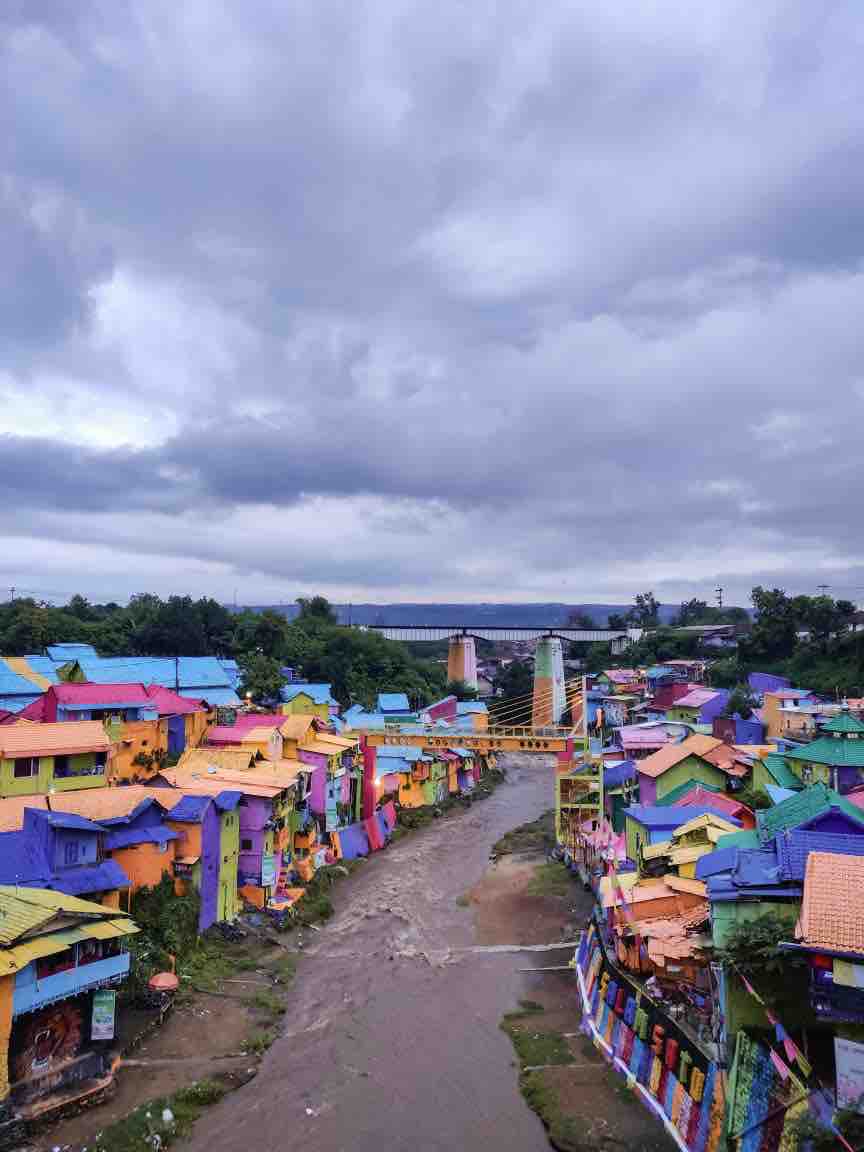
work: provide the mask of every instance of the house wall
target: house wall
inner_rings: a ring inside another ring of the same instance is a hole
[[[282,704],[282,712],[286,715],[300,714],[314,716],[326,721],[330,719],[329,707],[328,703],[316,704],[312,698],[303,693],[299,693],[292,701]]]
[[[202,742],[208,730],[215,721],[215,713],[208,713],[204,711],[186,713],[184,717],[186,732],[186,748],[197,748]]]
[[[39,757],[39,767],[37,775],[20,779],[14,779],[14,760],[0,760],[0,798],[15,796],[45,794],[53,788],[57,791],[66,791],[103,786],[107,783],[105,771],[93,772],[95,765],[95,752],[88,752],[68,757],[70,772],[83,774],[64,777],[54,777],[54,756]]]
[[[75,868],[98,863],[98,850],[97,837],[96,833],[88,834],[78,831],[58,828],[53,830],[54,836],[52,870],[61,871],[66,868]],[[67,863],[66,854],[70,847],[74,853],[74,859]]]
[[[688,756],[685,760],[669,769],[656,779],[656,794],[658,803],[662,803],[663,797],[689,782],[702,783],[721,790],[725,789],[726,777],[719,769],[695,756]]]
[[[239,844],[239,819],[238,810],[219,813],[219,863],[217,909],[217,916],[220,921],[233,921],[239,912],[239,904],[237,891]]]
[[[111,783],[150,779],[158,770],[158,763],[149,768],[132,763],[138,754],[151,755],[158,751],[167,752],[168,746],[168,722],[166,717],[158,720],[147,720],[123,723],[118,729],[111,769]]]
[[[15,979],[14,974],[0,976],[0,1102],[6,1099],[9,1093],[9,1043],[12,1025],[13,1000]]]
[[[260,797],[244,796],[237,811],[239,815],[239,831],[238,870],[240,877],[250,883],[260,884],[261,880],[263,855],[271,855],[274,850],[274,830],[264,826],[274,818],[273,804],[270,800]],[[243,848],[244,842],[251,842],[251,847]]]

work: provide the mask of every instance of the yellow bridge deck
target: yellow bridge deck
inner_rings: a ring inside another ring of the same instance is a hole
[[[550,728],[537,729],[530,727],[491,727],[482,731],[468,732],[461,730],[408,733],[396,731],[368,731],[366,740],[370,746],[418,746],[430,749],[457,746],[483,753],[494,752],[521,752],[552,753],[566,751],[568,739],[572,738],[581,744],[582,734],[572,729]]]

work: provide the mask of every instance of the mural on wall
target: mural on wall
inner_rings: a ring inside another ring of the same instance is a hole
[[[80,1049],[82,1038],[82,1020],[81,1009],[75,1001],[67,1000],[25,1017],[16,1023],[10,1047],[10,1070],[13,1083],[44,1075],[74,1057]]]

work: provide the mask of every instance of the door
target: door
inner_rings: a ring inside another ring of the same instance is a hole
[[[185,749],[185,717],[181,715],[168,717],[168,755],[179,758]]]

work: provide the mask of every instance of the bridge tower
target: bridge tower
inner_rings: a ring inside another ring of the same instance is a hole
[[[476,689],[478,685],[477,680],[477,671],[476,650],[474,637],[463,633],[456,636],[451,636],[449,640],[448,663],[448,681],[463,681],[467,686]]]
[[[562,644],[558,637],[546,636],[539,640],[536,647],[533,695],[532,722],[535,727],[558,724],[566,708],[566,693],[564,673]]]

